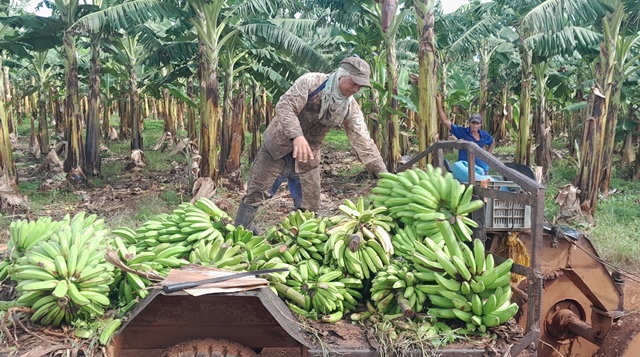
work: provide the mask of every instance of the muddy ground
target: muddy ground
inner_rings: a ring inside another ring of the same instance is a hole
[[[167,168],[166,172],[147,173],[143,171],[127,173],[119,178],[107,178],[105,187],[93,187],[89,185],[72,185],[64,181],[60,182],[50,181],[43,185],[43,189],[58,187],[82,196],[82,202],[62,205],[46,205],[41,211],[16,212],[15,217],[27,217],[32,219],[45,215],[59,219],[68,213],[83,211],[96,214],[108,220],[119,215],[135,216],[140,206],[140,202],[158,197],[169,189],[176,189],[188,199],[190,192],[184,166],[177,164]],[[338,205],[346,198],[354,199],[368,192],[371,186],[375,184],[375,179],[363,169],[353,151],[327,151],[323,157],[323,183],[320,216],[330,216],[336,214]],[[24,318],[24,325],[10,331],[5,318],[1,324],[4,348],[0,346],[0,351],[33,349],[31,355],[45,355],[61,345],[71,346],[75,344],[64,331],[45,329],[32,325]],[[271,226],[276,225],[293,210],[293,204],[285,183],[274,197],[266,202],[259,210],[256,219],[257,228],[262,231]],[[222,182],[222,186],[212,198],[215,203],[233,217],[244,190],[242,182],[235,182],[225,178]],[[640,284],[629,280],[626,287],[625,307],[629,310],[640,308]],[[325,327],[327,335],[343,339],[351,333],[335,325],[329,328]],[[33,176],[34,165],[21,169],[20,176],[29,181]],[[127,162],[127,157],[104,160],[103,165],[115,164],[119,161]],[[634,329],[638,326],[635,323],[617,327],[618,330]],[[9,232],[3,231],[0,236],[0,242],[5,242]],[[69,355],[74,355],[72,348]],[[627,332],[620,331],[622,336]]]

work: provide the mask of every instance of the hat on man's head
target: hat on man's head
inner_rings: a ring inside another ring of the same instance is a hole
[[[365,61],[358,57],[353,56],[345,58],[341,62],[339,66],[348,72],[355,83],[362,86],[372,87],[369,79],[371,72],[369,64]]]
[[[480,114],[472,114],[470,117],[469,122],[474,123],[482,123],[482,118]]]

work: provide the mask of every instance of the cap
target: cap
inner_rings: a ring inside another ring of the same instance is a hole
[[[480,114],[472,114],[470,117],[469,122],[483,123],[482,122],[482,118]]]
[[[358,57],[353,56],[345,58],[341,62],[339,66],[348,72],[355,83],[362,86],[372,87],[369,79],[371,72],[369,64],[365,61]]]

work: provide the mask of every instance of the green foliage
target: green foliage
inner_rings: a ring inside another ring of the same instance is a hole
[[[631,265],[639,266],[637,257],[640,253],[640,222],[637,218],[638,214],[638,202],[640,202],[640,182],[626,180],[618,178],[614,170],[611,187],[617,191],[605,199],[601,195],[597,206],[595,227],[591,227],[582,220],[568,223],[569,225],[581,231],[586,232],[601,257],[619,266]],[[577,172],[577,167],[569,160],[555,160],[550,178],[546,185],[545,216],[551,220],[558,212],[560,208],[554,201],[560,187],[573,182]]]
[[[33,212],[42,212],[46,213],[48,207],[63,207],[69,211],[75,211],[75,204],[82,200],[82,196],[75,193],[73,189],[70,186],[68,189],[60,188],[48,190],[39,190],[42,181],[32,181],[30,182],[24,182],[19,184],[19,188],[22,193],[28,196],[30,204],[30,210]],[[55,178],[53,179],[66,180],[62,174],[61,177]]]
[[[346,151],[351,149],[351,145],[349,142],[345,132],[341,128],[336,130],[331,130],[327,135],[322,145],[328,149],[333,150]]]
[[[180,195],[179,195],[177,191],[173,190],[168,190],[163,192],[160,196],[163,201],[167,203],[167,205],[177,207],[183,201]]]
[[[590,232],[589,236],[596,247],[599,254],[602,258],[622,267],[629,267],[630,263],[636,270],[640,265],[638,259],[640,252],[640,223],[638,219],[638,203],[640,199],[640,185],[636,182],[631,182],[616,180],[611,185],[622,190],[621,192],[611,195],[606,199],[602,198],[598,201],[596,217],[597,226]],[[634,186],[634,189],[626,189]]]

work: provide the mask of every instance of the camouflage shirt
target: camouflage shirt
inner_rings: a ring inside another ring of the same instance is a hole
[[[332,128],[342,125],[352,146],[367,169],[375,174],[387,171],[378,149],[370,136],[361,110],[356,100],[352,98],[348,112],[344,118],[326,116],[320,120],[319,115],[322,98],[322,92],[317,93],[312,99],[308,100],[308,96],[315,90],[328,78],[329,74],[317,73],[307,73],[296,80],[290,89],[281,97],[276,106],[274,119],[267,128],[264,134],[264,145],[274,159],[279,159],[292,152],[294,138],[303,135],[308,142],[314,154],[314,159],[304,164],[298,163],[299,172],[305,172],[317,167],[320,161],[320,147],[326,135]]]

